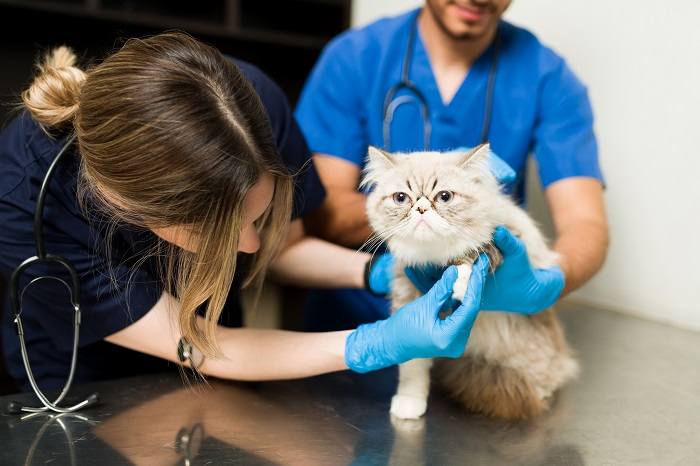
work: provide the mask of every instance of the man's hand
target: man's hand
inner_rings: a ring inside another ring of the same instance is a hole
[[[503,261],[493,274],[489,274],[486,280],[481,305],[482,310],[513,312],[528,315],[534,314],[543,310],[554,304],[560,296],[564,288],[566,278],[558,266],[547,268],[535,268],[530,264],[524,244],[504,227],[498,227],[494,233],[494,242],[501,252],[503,257]],[[432,286],[442,273],[443,268],[432,267],[406,268],[406,274],[419,291],[424,292]]]
[[[364,274],[364,285],[365,289],[375,295],[384,296],[390,292],[393,279],[393,275],[394,257],[389,253],[385,253],[375,257],[371,255],[366,264]]]
[[[565,277],[561,270],[558,266],[547,268],[534,268],[530,263],[525,246],[522,241],[514,236],[504,227],[498,227],[493,236],[495,244],[503,255],[503,260],[500,266],[487,279],[482,300],[482,310],[506,311],[530,315],[548,308],[558,300],[565,286]]]

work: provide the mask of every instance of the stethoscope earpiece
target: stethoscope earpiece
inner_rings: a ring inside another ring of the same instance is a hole
[[[88,397],[86,401],[87,401],[85,407],[91,406],[95,404],[99,403],[99,394],[96,392],[95,392]]]
[[[47,407],[39,408],[31,408],[27,407],[21,402],[13,400],[9,402],[6,407],[6,414],[16,415],[24,413],[37,413],[49,411],[55,411]],[[83,401],[70,407],[65,408],[60,412],[67,413],[72,412],[98,404],[100,400],[98,392],[94,392]]]

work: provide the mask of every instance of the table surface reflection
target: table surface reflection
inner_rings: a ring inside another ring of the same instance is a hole
[[[397,422],[390,417],[387,408],[397,380],[395,369],[364,375],[338,373],[304,380],[262,383],[239,383],[210,380],[208,384],[184,384],[178,372],[119,380],[75,388],[75,395],[84,396],[97,389],[103,403],[79,414],[56,417],[38,416],[25,420],[9,415],[0,416],[0,464],[159,465],[187,464],[288,465],[570,465],[700,465],[700,335],[613,313],[567,305],[560,311],[570,340],[579,355],[583,371],[580,379],[560,392],[550,412],[533,422],[509,423],[468,414],[434,390],[427,415],[422,421]],[[12,398],[31,399],[26,394],[0,398],[0,407]]]

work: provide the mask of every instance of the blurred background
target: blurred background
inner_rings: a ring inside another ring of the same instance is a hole
[[[208,0],[199,1],[178,0],[0,0],[0,58],[3,64],[0,76],[0,90],[5,104],[16,97],[31,75],[32,67],[40,52],[53,45],[69,44],[89,63],[91,59],[99,58],[120,45],[126,38],[156,33],[171,29],[185,30],[202,40],[217,46],[223,52],[256,64],[276,80],[294,101],[300,90],[306,76],[325,43],[350,25],[351,0]],[[3,116],[9,109],[3,104]]]
[[[680,0],[662,5],[650,0],[567,0],[515,0],[505,18],[530,30],[565,58],[588,86],[594,108],[602,163],[607,182],[606,198],[613,240],[606,266],[598,276],[569,299],[700,331],[700,180],[700,117],[700,31],[695,24],[700,2]],[[125,38],[175,29],[185,30],[225,52],[256,64],[278,82],[294,104],[310,68],[328,40],[348,27],[361,26],[380,17],[397,14],[423,3],[419,0],[177,0],[0,0],[0,93],[2,100],[0,119],[8,119],[32,73],[33,64],[41,52],[54,45],[70,44],[88,63],[120,45]],[[261,309],[247,317],[249,323],[260,326],[278,326],[284,317],[277,310],[281,294],[267,290]],[[529,205],[540,222],[550,227],[534,173],[530,169]]]

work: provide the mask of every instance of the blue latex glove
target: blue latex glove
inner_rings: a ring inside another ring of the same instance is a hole
[[[365,289],[373,294],[380,296],[384,296],[390,292],[393,279],[393,273],[394,257],[389,253],[385,253],[377,257],[370,258],[365,266],[364,279]]]
[[[516,173],[504,160],[499,157],[491,150],[489,158],[489,167],[491,172],[500,184],[508,184],[513,183],[516,179]],[[453,152],[468,152],[473,148],[460,147]]]
[[[514,182],[516,178],[516,174],[514,170],[502,159],[493,153],[490,154],[489,161],[489,168],[492,173],[496,178],[500,184],[509,184]]]
[[[473,325],[479,310],[484,282],[489,262],[485,256],[481,256],[476,262],[462,304],[450,315],[443,320],[438,316],[444,304],[451,299],[453,285],[457,277],[457,267],[449,267],[431,289],[421,297],[403,307],[387,319],[360,326],[347,337],[345,351],[345,362],[351,370],[362,373],[402,363],[415,358],[448,357],[456,358],[463,354]]]
[[[546,309],[555,303],[562,293],[565,283],[564,274],[558,266],[539,269],[533,268],[528,259],[526,249],[522,241],[514,236],[504,227],[500,226],[496,228],[493,236],[495,244],[503,255],[503,261],[494,274],[489,274],[484,289],[481,310],[488,310],[513,312],[527,315],[531,315]],[[442,271],[436,267],[424,267],[420,268],[407,268],[405,273],[408,277],[421,292],[430,288]]]

